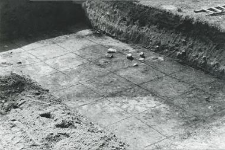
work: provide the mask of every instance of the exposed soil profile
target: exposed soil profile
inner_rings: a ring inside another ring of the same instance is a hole
[[[37,150],[44,149],[48,150],[52,149],[57,150],[68,150],[72,149],[81,150],[95,149],[104,150],[122,150],[127,149],[127,145],[121,141],[113,134],[105,131],[98,126],[90,122],[85,118],[74,111],[69,109],[64,104],[60,104],[60,100],[53,97],[48,91],[42,88],[31,80],[25,77],[20,76],[16,74],[12,74],[8,76],[1,76],[0,79],[0,118],[0,132],[1,138],[0,149],[14,149]]]
[[[181,62],[187,64],[215,75],[220,78],[224,78],[224,67],[225,63],[224,58],[224,52],[225,44],[224,46],[225,34],[221,29],[215,25],[196,19],[187,16],[185,17],[157,8],[142,5],[137,2],[106,2],[99,0],[97,1],[87,1],[84,5],[87,15],[93,27],[109,35],[125,42],[139,44],[149,49],[149,50],[157,52],[176,59]]]

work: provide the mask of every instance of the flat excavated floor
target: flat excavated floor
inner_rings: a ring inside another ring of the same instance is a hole
[[[39,83],[44,88],[49,89],[53,95],[62,99],[64,104],[72,109],[77,110],[83,115],[107,130],[113,132],[125,142],[130,145],[130,149],[139,150],[143,149],[147,150],[154,149],[183,149],[203,148],[212,149],[225,148],[224,142],[225,138],[224,130],[225,100],[225,89],[224,82],[195,69],[185,66],[150,51],[134,45],[129,45],[105,36],[98,36],[88,29],[82,30],[81,28],[78,32],[32,43],[26,44],[27,40],[19,40],[11,42],[19,48],[0,53],[0,75],[5,75],[11,72],[28,76]],[[117,50],[113,55],[113,59],[106,56],[108,48],[113,48]],[[146,57],[144,61],[139,61],[139,52],[144,52]],[[132,61],[125,58],[128,53],[132,53],[135,59]]]

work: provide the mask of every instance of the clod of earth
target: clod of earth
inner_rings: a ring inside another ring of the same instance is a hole
[[[155,51],[158,52],[156,51],[160,51],[160,46],[158,45],[155,46]]]
[[[182,51],[177,53],[177,58],[183,60],[185,60],[186,55],[186,51],[184,50]]]
[[[205,100],[208,102],[210,102],[210,97],[205,97]]]
[[[73,121],[71,120],[60,120],[60,122],[55,125],[55,127],[60,128],[71,128],[75,127]]]
[[[2,62],[1,64],[6,66],[10,66],[14,64],[11,63],[5,62]]]
[[[50,112],[45,112],[38,114],[42,117],[48,118],[52,118],[52,116]]]
[[[188,44],[187,43],[187,40],[183,39],[181,40],[184,45]]]

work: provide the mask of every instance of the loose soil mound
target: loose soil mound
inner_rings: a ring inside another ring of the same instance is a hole
[[[12,73],[10,76],[0,77],[0,91],[1,89],[0,98],[1,105],[0,110],[1,110],[0,123],[0,149],[14,149],[37,150],[44,149],[48,150],[52,149],[57,150],[67,150],[71,149],[82,150],[92,149],[107,150],[122,150],[127,149],[127,145],[116,138],[114,134],[102,130],[99,126],[95,125],[79,114],[75,111],[68,108],[59,102],[61,101],[56,99],[47,91],[34,83],[31,80]]]
[[[22,77],[16,74],[13,73],[9,76],[0,76],[0,114],[7,114],[11,109],[15,108],[15,109],[20,107],[24,102],[24,99],[20,96],[23,96],[29,93],[33,94],[37,99],[41,99],[42,96],[48,92],[48,90],[45,90],[40,87],[31,81],[30,79]],[[48,103],[49,102],[53,101],[53,97],[49,95],[48,99]],[[54,101],[54,102],[58,102],[56,101]]]
[[[97,1],[87,1],[84,5],[87,15],[93,27],[123,41],[128,42],[128,41],[136,44],[140,44],[144,47],[146,47],[150,50],[158,52],[177,59],[183,63],[185,63],[213,74],[219,77],[224,78],[225,67],[224,52],[225,45],[223,41],[225,40],[225,34],[218,27],[190,17],[185,17],[160,9],[142,5],[136,2],[106,2],[99,0]]]

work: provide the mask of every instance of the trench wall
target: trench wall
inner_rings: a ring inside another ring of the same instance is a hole
[[[125,42],[129,42],[139,44],[146,48],[176,59],[181,62],[215,75],[220,78],[224,78],[225,67],[225,55],[224,51],[225,45],[225,35],[224,31],[216,26],[203,21],[194,19],[187,16],[180,16],[167,11],[139,4],[135,2],[123,2],[121,1],[113,2],[97,0],[93,1],[90,0],[83,4],[86,14],[90,21],[93,27],[104,32],[109,35]]]

